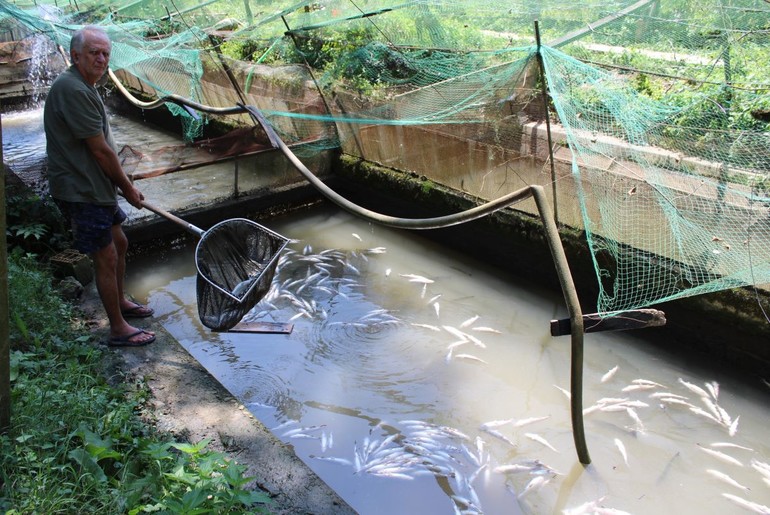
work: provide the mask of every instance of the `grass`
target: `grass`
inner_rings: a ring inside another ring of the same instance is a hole
[[[11,253],[8,260],[9,280],[11,371],[11,428],[4,434],[0,434],[0,510],[7,515],[34,513],[56,514],[115,513],[183,513],[187,514],[268,512],[271,501],[266,493],[247,489],[250,478],[244,476],[245,468],[221,454],[207,449],[208,441],[193,443],[177,442],[144,423],[138,414],[149,393],[145,388],[128,385],[118,388],[111,386],[104,377],[103,352],[92,339],[74,307],[63,300],[54,286],[51,274],[32,257],[17,251]]]

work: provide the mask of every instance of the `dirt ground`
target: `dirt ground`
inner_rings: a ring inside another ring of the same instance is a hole
[[[264,425],[257,420],[219,383],[159,324],[150,318],[130,321],[133,325],[155,331],[158,338],[152,344],[139,348],[109,348],[106,363],[106,373],[112,382],[129,382],[143,385],[152,393],[144,416],[161,430],[171,433],[179,441],[197,442],[210,438],[209,448],[225,453],[239,463],[248,467],[246,475],[255,478],[253,488],[260,488],[270,493],[276,503],[270,511],[277,514],[351,514],[355,513],[337,494],[296,457],[291,448],[274,437]],[[107,339],[107,325],[105,315],[92,282],[81,295],[81,306],[85,311],[89,325],[101,342]]]

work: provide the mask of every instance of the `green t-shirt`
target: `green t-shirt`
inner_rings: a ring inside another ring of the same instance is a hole
[[[51,86],[45,102],[44,111],[44,127],[46,135],[48,162],[49,191],[54,198],[72,202],[81,202],[99,205],[115,205],[117,201],[115,185],[103,172],[84,140],[102,133],[110,146],[115,147],[104,105],[95,87],[87,84],[76,68],[72,66],[58,77]]]

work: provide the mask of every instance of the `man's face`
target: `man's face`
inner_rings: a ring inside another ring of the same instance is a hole
[[[83,77],[91,84],[95,84],[106,72],[108,67],[111,49],[111,44],[108,38],[102,34],[97,32],[86,32],[83,47],[81,52],[72,51],[72,56],[73,62]]]

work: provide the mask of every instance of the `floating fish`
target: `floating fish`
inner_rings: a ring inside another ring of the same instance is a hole
[[[741,484],[728,475],[720,471],[713,469],[707,469],[706,472],[723,482],[727,484],[745,491],[749,491],[749,488]]]
[[[534,433],[525,433],[524,436],[549,448],[555,452],[560,452],[555,448],[544,438]]]
[[[740,507],[758,514],[766,515],[770,515],[770,507],[756,503],[728,493],[722,493],[722,496],[726,498],[734,503]]]
[[[601,383],[605,383],[612,379],[619,369],[619,365],[616,365],[603,375],[600,380]]]
[[[714,442],[710,444],[711,447],[720,448],[732,448],[744,450],[753,452],[754,449],[737,444],[729,442]]]
[[[513,427],[516,428],[522,427],[527,425],[548,419],[550,415],[548,416],[534,417],[523,419],[518,420],[513,423]]]
[[[725,453],[704,447],[699,444],[698,445],[699,448],[708,454],[724,462],[741,467],[744,467],[743,463],[737,459]]]
[[[489,428],[480,428],[487,433],[505,442],[514,447],[517,445],[510,439],[499,431],[495,429]]]
[[[481,332],[487,333],[502,334],[502,332],[496,329],[489,327],[481,326],[477,326],[479,327],[472,327],[471,329],[472,331]]]
[[[616,438],[615,437],[614,442],[620,453],[623,458],[625,465],[628,466],[628,459],[626,450],[624,445],[620,439]]]
[[[409,279],[410,282],[413,282],[425,284],[431,284],[435,282],[435,281],[419,275],[413,274],[400,274],[400,276]]]
[[[491,421],[481,424],[480,429],[485,430],[491,428],[495,428],[510,424],[512,423],[514,419],[505,419],[503,420],[495,420]]]
[[[353,464],[351,461],[343,458],[328,456],[309,455],[311,458],[320,460],[327,461],[334,463],[337,463],[348,466],[352,466]]]
[[[522,491],[518,496],[519,499],[531,493],[539,490],[549,482],[552,478],[545,476],[537,476],[530,480],[527,484]]]
[[[679,377],[678,382],[684,386],[692,392],[702,397],[708,398],[709,394],[701,388],[680,378]]]
[[[418,323],[412,323],[411,325],[415,327],[419,327],[427,329],[438,332],[441,330],[439,327],[433,325]]]
[[[488,363],[484,360],[475,356],[468,354],[457,354],[454,358],[462,359],[479,362],[482,363],[486,364]]]

